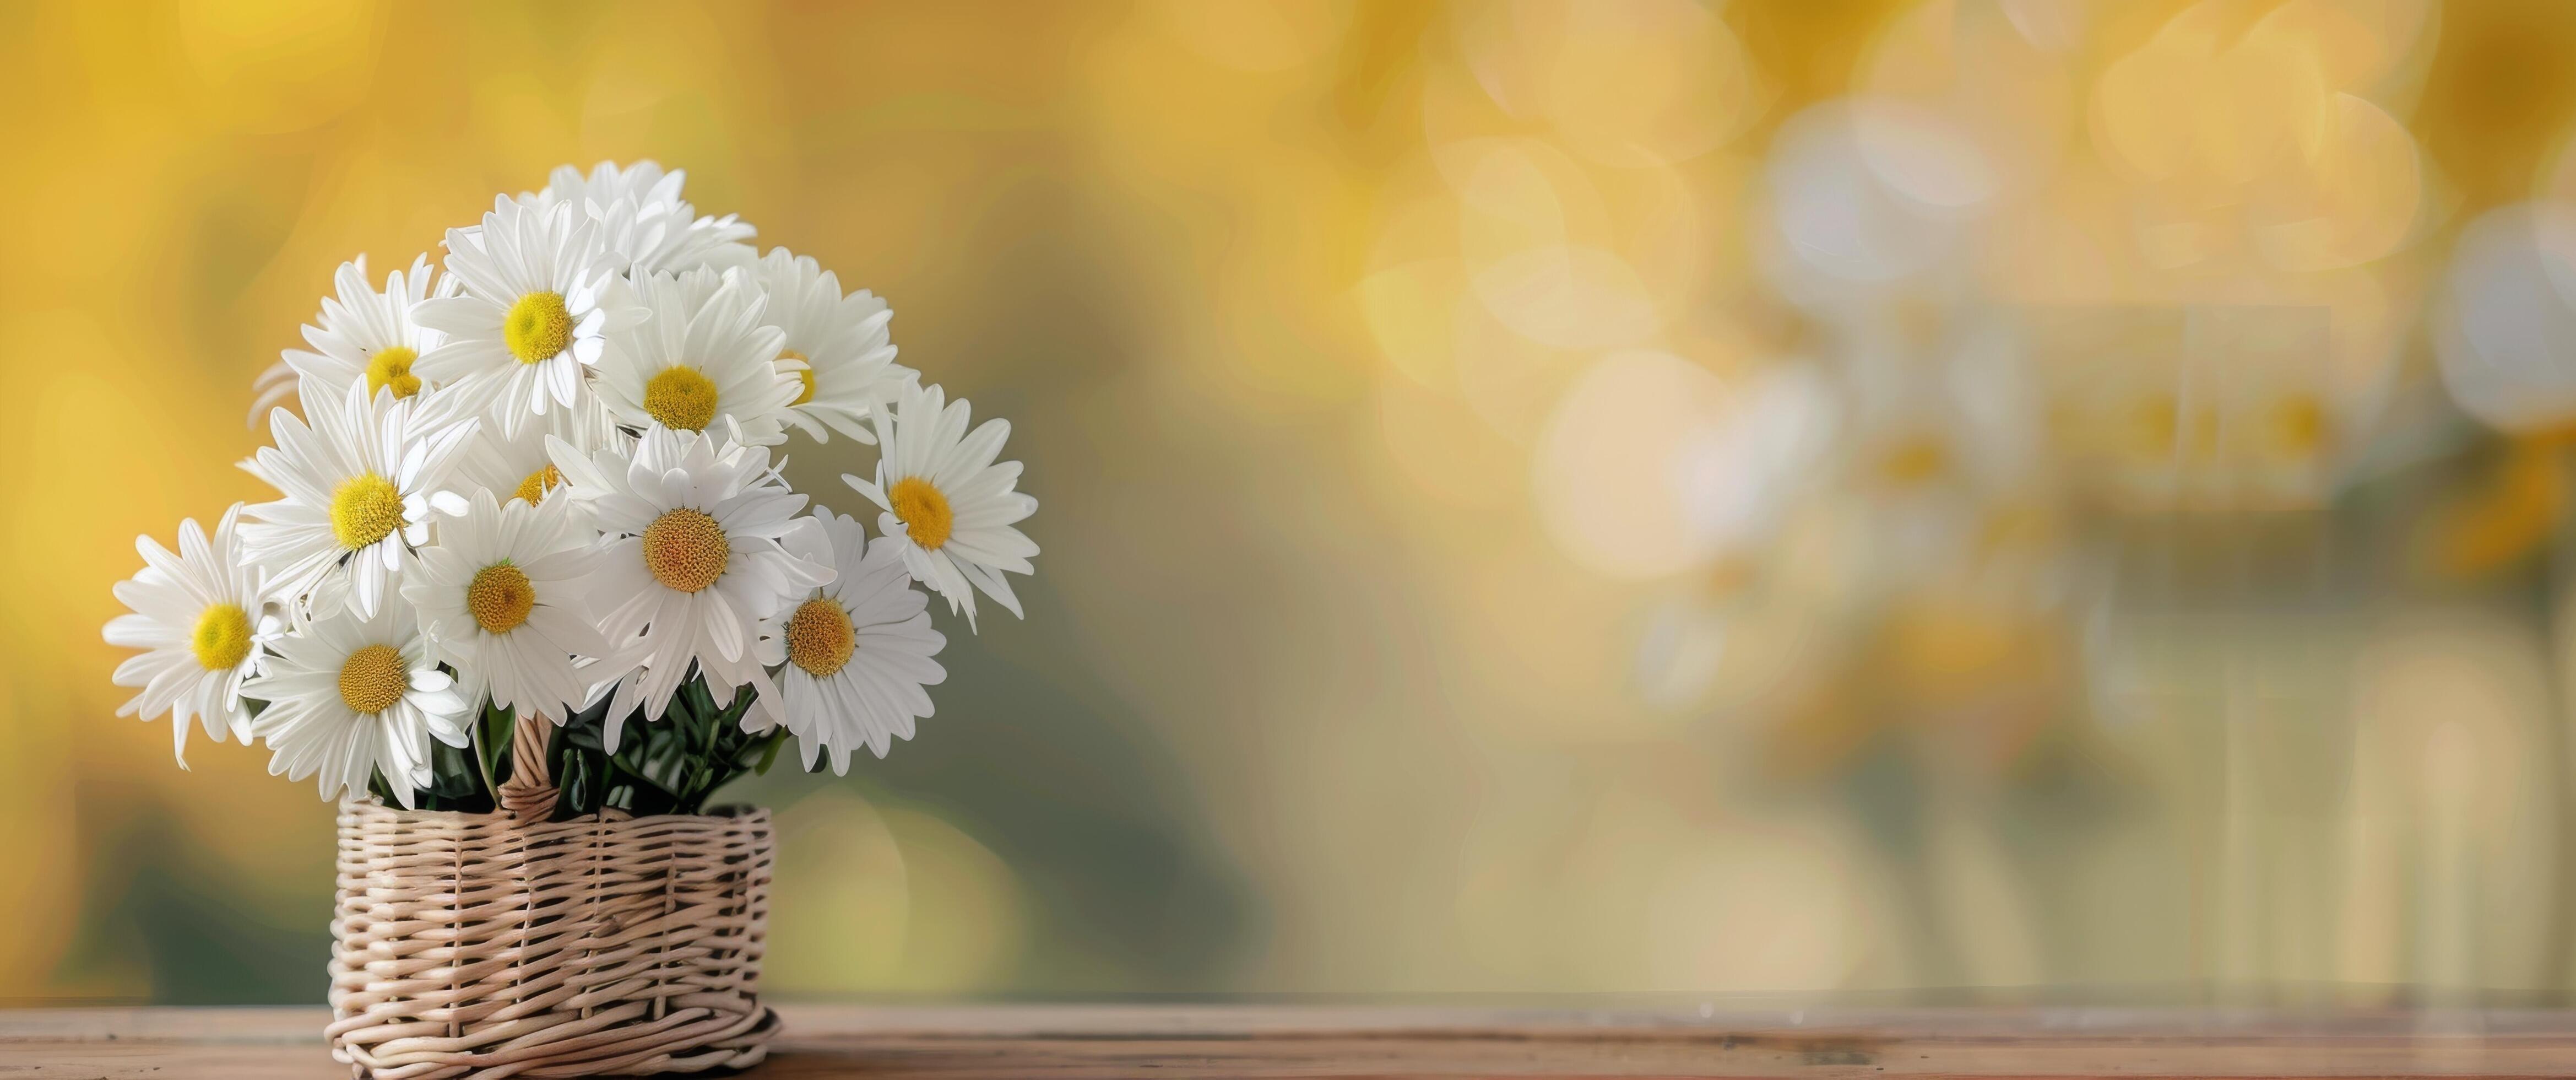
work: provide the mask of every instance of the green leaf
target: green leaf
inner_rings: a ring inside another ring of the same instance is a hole
[[[380,770],[371,769],[370,776],[367,786],[368,792],[378,798],[387,806],[400,806],[400,801],[395,796],[390,784],[386,780]]]
[[[614,772],[629,778],[637,784],[650,787],[668,795],[668,789],[646,770],[637,768],[618,755],[607,758],[607,763]]]
[[[604,725],[596,724],[573,724],[565,729],[564,741],[568,742],[572,747],[589,752],[604,753]]]
[[[508,764],[512,758],[515,710],[492,707],[487,703],[482,713],[482,729],[479,744],[483,750],[486,774],[496,780],[509,774]]]
[[[788,732],[782,727],[772,731],[764,741],[754,770],[757,775],[766,775],[777,759],[785,743]]]
[[[578,755],[568,755],[556,766],[560,791],[557,819],[581,816],[596,811],[600,803],[596,790],[596,774],[589,758]]]

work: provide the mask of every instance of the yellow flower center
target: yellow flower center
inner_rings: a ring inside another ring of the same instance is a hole
[[[525,622],[533,606],[534,596],[532,584],[523,571],[507,562],[488,566],[479,570],[467,588],[466,605],[478,625],[487,632],[497,634],[509,632]]]
[[[649,571],[660,584],[678,591],[694,593],[711,586],[725,570],[731,549],[724,533],[714,518],[699,510],[684,508],[668,511],[647,526],[642,537],[643,558]]]
[[[951,509],[945,494],[924,478],[906,477],[895,484],[890,494],[894,515],[905,524],[907,535],[918,546],[925,550],[937,550],[949,539],[953,522]]]
[[[655,420],[673,430],[703,431],[715,416],[718,392],[715,384],[694,367],[676,366],[667,368],[653,376],[646,385],[644,399],[645,410]]]
[[[797,370],[796,374],[801,382],[801,393],[790,405],[802,405],[811,402],[815,394],[815,380],[808,356],[799,351],[790,349],[781,352],[780,360],[793,360],[807,363],[808,366]]]
[[[243,607],[226,602],[207,606],[196,621],[191,638],[191,647],[201,667],[207,670],[227,670],[238,666],[249,655],[252,645],[252,629],[250,620]]]
[[[375,644],[356,650],[346,660],[339,678],[339,688],[345,704],[360,715],[380,713],[397,703],[408,688],[408,673],[402,655],[390,645]]]
[[[1948,449],[1940,440],[1926,436],[1908,439],[1897,444],[1882,457],[1879,463],[1881,478],[1892,486],[1909,488],[1921,485],[1946,475],[1950,465]]]
[[[2315,396],[2295,395],[2280,402],[2273,411],[2273,425],[2276,444],[2280,452],[2290,458],[2304,460],[2321,454],[2327,447],[2332,425],[2323,403]]]
[[[410,372],[417,357],[416,351],[410,347],[395,345],[378,350],[369,360],[365,372],[370,396],[390,386],[397,398],[409,398],[421,390],[422,380]]]
[[[2175,449],[2182,422],[2179,403],[2172,396],[2159,394],[2150,397],[2139,404],[2135,418],[2135,429],[2140,456],[2158,459],[2170,457]]]
[[[514,492],[514,497],[533,505],[541,501],[544,494],[563,483],[559,468],[552,464],[547,464],[525,477]]]
[[[533,364],[559,356],[572,342],[574,324],[563,297],[554,292],[537,292],[524,295],[513,306],[504,319],[504,340],[511,353],[524,363]]]
[[[335,490],[330,511],[335,536],[345,550],[355,551],[380,541],[404,523],[401,495],[392,482],[376,474],[368,473],[343,481]]]
[[[829,676],[841,669],[855,652],[854,630],[845,610],[835,601],[818,597],[801,604],[790,618],[785,635],[789,660],[813,676]]]

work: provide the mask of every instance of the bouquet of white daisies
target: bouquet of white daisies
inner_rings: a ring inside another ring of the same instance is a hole
[[[926,688],[945,679],[924,585],[973,627],[978,596],[1021,614],[1006,573],[1030,573],[1037,548],[1016,526],[1037,504],[1017,489],[1020,463],[997,461],[1009,432],[896,362],[887,302],[782,248],[759,254],[736,217],[700,217],[681,196],[683,174],[648,163],[557,169],[542,191],[499,197],[478,224],[448,231],[438,269],[424,255],[375,286],[362,257],[342,266],[305,341],[260,377],[254,415],[294,394],[302,412],[270,411],[272,442],[242,466],[278,491],[276,500],[228,508],[211,533],[184,520],[176,552],[140,537],[144,568],[114,589],[128,609],[104,629],[110,644],[139,649],[113,676],[139,692],[119,713],[170,717],[181,765],[192,720],[211,738],[266,743],[273,773],[317,779],[323,798],[377,796],[406,808],[488,811],[509,768],[516,719],[534,714],[557,722],[545,754],[561,793],[557,815],[692,813],[726,780],[770,764],[791,735],[806,767],[844,771],[859,746],[881,756],[934,710]],[[789,488],[775,452],[792,430],[822,443],[836,434],[878,449],[874,473],[841,478],[875,509],[875,532]]]

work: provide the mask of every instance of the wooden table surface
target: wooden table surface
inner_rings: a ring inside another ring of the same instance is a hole
[[[741,1075],[749,1080],[850,1076],[901,1078],[1204,1076],[1682,1076],[1949,1077],[2576,1075],[2576,1012],[2547,1010],[2300,1013],[2201,1010],[1997,1009],[1736,1012],[1241,1005],[1003,1005],[943,1007],[790,1005],[770,1063]],[[0,1009],[0,1077],[288,1080],[349,1076],[321,1045],[321,1008]]]

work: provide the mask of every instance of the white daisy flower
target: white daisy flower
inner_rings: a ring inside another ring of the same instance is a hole
[[[353,383],[340,400],[307,402],[310,425],[282,409],[272,412],[273,447],[263,447],[243,467],[280,491],[284,497],[247,508],[255,520],[241,527],[247,557],[262,565],[279,596],[294,597],[310,591],[309,613],[325,614],[349,600],[361,615],[374,615],[404,567],[410,547],[427,542],[432,508],[461,513],[465,502],[446,488],[454,465],[479,425],[476,421],[426,422],[413,417],[413,401],[396,399],[388,389],[370,396],[365,385]]]
[[[561,476],[549,457],[547,438],[559,438],[586,455],[614,444],[632,441],[616,425],[597,394],[583,394],[572,407],[555,409],[511,434],[504,434],[495,423],[485,422],[460,459],[456,473],[460,489],[487,489],[499,500],[517,499],[534,502],[561,487]]]
[[[620,169],[612,162],[599,162],[587,177],[571,165],[559,166],[550,176],[548,186],[527,198],[544,207],[561,202],[578,208],[599,223],[602,245],[631,276],[705,268],[725,269],[752,265],[757,254],[748,242],[756,230],[733,215],[694,218],[694,208],[680,196],[686,170],[665,171],[648,159]]]
[[[682,198],[685,170],[663,170],[656,161],[641,160],[620,168],[614,161],[598,161],[588,175],[572,164],[559,165],[549,174],[547,186],[527,197],[544,206],[562,202],[578,207],[591,203],[602,207],[623,201],[657,209],[687,205]]]
[[[619,202],[592,210],[601,226],[603,247],[634,276],[705,269],[720,270],[748,267],[755,261],[756,251],[747,241],[756,231],[733,215],[691,218],[693,210],[685,201],[667,209],[629,202]]]
[[[798,392],[785,419],[814,439],[827,442],[831,430],[867,444],[875,439],[862,421],[879,404],[894,397],[900,386],[917,380],[918,373],[894,362],[897,352],[887,328],[892,314],[887,302],[865,289],[844,296],[836,274],[821,269],[815,260],[780,248],[769,251],[755,268],[756,279],[768,299],[767,320],[785,333],[779,366],[797,380]]]
[[[845,473],[843,480],[880,507],[879,532],[899,540],[904,561],[913,577],[930,585],[975,624],[974,590],[982,591],[1017,616],[1023,612],[1003,572],[1032,573],[1038,547],[1014,526],[1035,512],[1037,500],[1014,490],[1022,468],[1018,461],[994,463],[1010,429],[1007,420],[990,420],[969,435],[970,409],[966,399],[946,404],[940,387],[903,386],[891,408],[872,417],[882,449],[874,483]]]
[[[837,579],[761,622],[758,643],[761,662],[781,668],[775,679],[783,699],[784,725],[799,738],[808,770],[828,749],[835,774],[845,774],[853,751],[862,744],[883,759],[893,739],[911,739],[915,718],[933,715],[933,703],[923,687],[944,682],[945,669],[933,658],[945,644],[945,636],[931,627],[926,595],[912,587],[898,542],[882,537],[870,545],[858,520],[817,507],[812,516],[825,530],[836,559]]]
[[[575,676],[574,654],[595,658],[609,654],[609,643],[592,625],[589,595],[596,536],[565,499],[540,499],[535,506],[514,497],[502,502],[487,488],[473,493],[467,514],[440,521],[437,544],[419,551],[419,566],[403,583],[403,597],[416,607],[433,657],[467,673],[496,707],[539,711],[559,719],[589,697],[586,679]],[[481,693],[466,697],[467,705],[480,704]]]
[[[240,696],[243,680],[259,673],[262,647],[279,633],[278,621],[265,610],[271,598],[256,565],[241,556],[236,524],[243,507],[237,503],[221,517],[211,542],[194,519],[182,521],[176,555],[145,535],[135,545],[147,565],[139,573],[114,585],[114,595],[132,611],[108,622],[103,633],[108,644],[146,650],[122,663],[112,676],[115,684],[141,690],[116,713],[154,719],[166,712],[172,717],[174,755],[185,768],[184,750],[192,717],[201,722],[208,737],[220,743],[231,732],[247,743],[248,714]]]
[[[606,334],[638,317],[599,242],[597,223],[566,205],[542,206],[501,197],[478,230],[449,230],[446,271],[462,281],[462,295],[426,299],[414,310],[414,320],[446,335],[446,340],[420,358],[414,370],[462,398],[464,409],[491,409],[506,433],[517,433],[529,417],[574,404],[587,367],[599,362]]]
[[[728,438],[655,426],[631,448],[613,447],[584,455],[559,440],[549,443],[571,498],[590,509],[595,523],[608,540],[597,556],[597,595],[617,605],[600,621],[611,642],[635,641],[624,661],[645,669],[640,680],[593,676],[601,684],[616,682],[610,742],[637,694],[655,721],[694,663],[703,671],[718,704],[729,704],[738,687],[753,686],[771,719],[784,717],[753,646],[758,622],[794,597],[834,579],[829,540],[816,520],[795,515],[807,503],[772,470],[767,450]]]
[[[640,323],[612,334],[599,371],[598,389],[612,414],[621,422],[637,428],[656,424],[676,430],[704,432],[721,417],[736,422],[746,442],[769,446],[785,440],[783,424],[800,383],[777,367],[784,332],[763,322],[766,301],[756,284],[744,272],[698,270],[679,275],[653,274],[636,284],[647,314]]]
[[[465,721],[472,707],[453,691],[451,678],[438,669],[411,607],[396,601],[383,604],[371,617],[348,612],[327,616],[276,642],[264,676],[250,683],[245,692],[269,703],[249,726],[272,750],[271,774],[299,781],[318,772],[321,796],[364,796],[372,774],[381,771],[402,806],[413,806],[413,790],[431,783],[430,738],[461,747],[468,745]]]
[[[337,296],[323,298],[318,325],[304,325],[302,334],[315,351],[284,349],[281,360],[261,374],[254,385],[258,393],[251,412],[252,423],[304,381],[320,386],[321,392],[336,396],[350,384],[363,380],[370,391],[391,386],[397,397],[408,398],[424,389],[423,380],[411,370],[421,354],[436,346],[443,336],[416,324],[411,317],[414,308],[431,293],[433,274],[425,254],[417,257],[408,271],[391,271],[381,292],[369,287],[364,254],[340,266],[334,278]],[[454,296],[459,284],[453,277],[438,282],[437,296]]]

